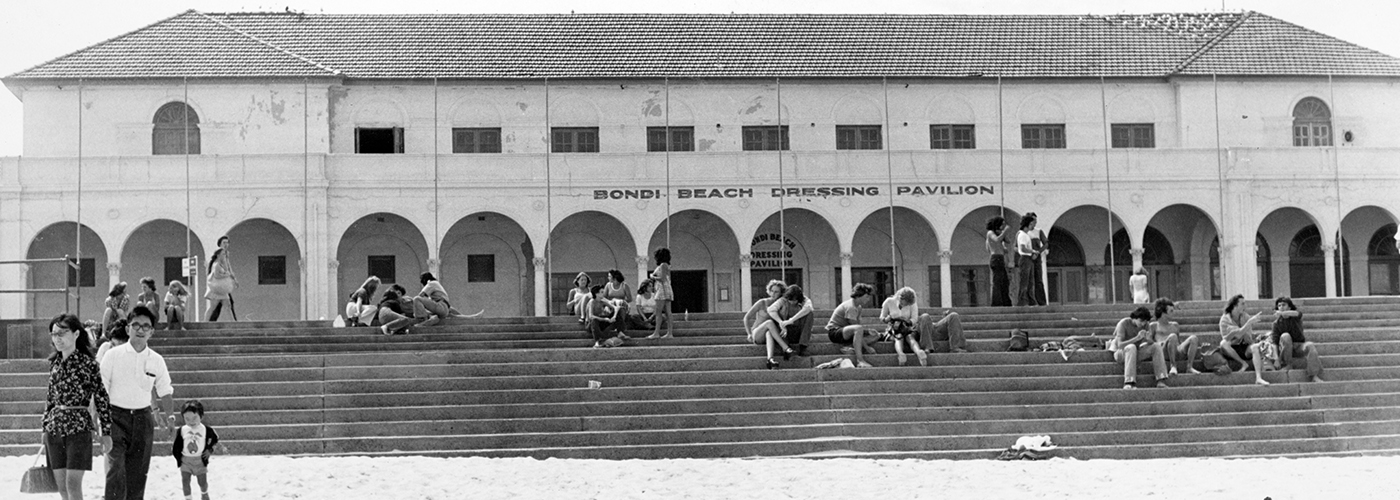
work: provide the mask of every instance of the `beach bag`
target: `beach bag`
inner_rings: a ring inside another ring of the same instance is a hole
[[[1008,351],[1023,352],[1029,350],[1029,336],[1026,331],[1019,329],[1011,329],[1010,339],[1008,347]]]
[[[20,492],[38,494],[55,493],[59,491],[51,469],[45,461],[41,466],[40,461],[45,455],[45,447],[41,446],[33,464],[23,475],[20,486]]]
[[[602,342],[603,347],[609,348],[622,346],[624,343],[623,339],[619,337],[612,337],[607,339]]]
[[[1199,355],[1199,360],[1195,360],[1196,367],[1199,371],[1206,372],[1213,372],[1219,375],[1228,375],[1231,371],[1229,364],[1218,346],[1208,346],[1201,349]]]

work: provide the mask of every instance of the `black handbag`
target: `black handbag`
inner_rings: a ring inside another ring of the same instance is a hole
[[[47,460],[41,465],[39,460],[45,457],[45,447],[41,445],[39,452],[36,456],[34,464],[27,470],[21,480],[20,489],[21,493],[45,494],[58,492],[58,486],[54,477],[52,469],[48,465]]]

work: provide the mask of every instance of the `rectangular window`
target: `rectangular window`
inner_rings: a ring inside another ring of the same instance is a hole
[[[286,285],[286,256],[258,256],[258,285]]]
[[[501,128],[453,128],[453,153],[459,154],[466,153],[501,153]]]
[[[163,260],[163,282],[157,284],[162,286],[166,285],[172,281],[178,281],[188,286],[189,279],[183,275],[183,263],[184,257],[177,256],[175,257],[165,257]]]
[[[394,255],[371,255],[367,257],[367,276],[375,276],[380,278],[381,282],[386,284],[393,283],[397,283],[396,276],[396,263]]]
[[[355,146],[357,154],[404,154],[404,129],[400,127],[390,128],[355,128]]]
[[[975,149],[975,126],[970,124],[935,124],[930,126],[931,149]]]
[[[84,258],[77,260],[70,258],[70,262],[78,262],[78,269],[68,266],[68,287],[95,287],[95,258]]]
[[[1113,148],[1155,148],[1155,124],[1148,123],[1144,124],[1111,124],[1111,139]]]
[[[188,128],[181,126],[176,127],[163,124],[158,124],[153,130],[153,143],[152,150],[153,155],[178,155],[185,154],[185,149],[188,144],[189,154],[200,155],[200,137],[199,130],[196,125]]]
[[[758,151],[789,150],[788,126],[742,126],[743,150],[748,151]]]
[[[1332,142],[1330,122],[1297,122],[1293,125],[1294,139],[1294,146],[1331,146]]]
[[[694,151],[694,127],[670,127],[670,151]],[[647,127],[647,152],[661,152],[666,151],[667,135],[667,127]]]
[[[1036,124],[1034,125],[1022,125],[1022,149],[1066,149],[1065,124]]]
[[[883,148],[881,129],[881,125],[836,125],[836,150],[879,150]]]
[[[552,152],[559,153],[579,152],[584,153],[599,153],[598,127],[557,127],[552,129]]]
[[[495,282],[495,277],[494,254],[481,254],[477,255],[468,255],[468,282]]]

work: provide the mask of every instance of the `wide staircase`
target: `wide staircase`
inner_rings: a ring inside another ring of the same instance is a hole
[[[1400,450],[1400,298],[1302,299],[1308,338],[1319,344],[1326,382],[1308,383],[1301,370],[1265,373],[1269,386],[1253,385],[1254,374],[1182,374],[1169,379],[1170,388],[1150,388],[1149,363],[1143,363],[1140,390],[1121,389],[1122,369],[1109,352],[1006,352],[1009,329],[1031,331],[1033,346],[1070,335],[1107,334],[1134,306],[1121,304],[1032,308],[982,308],[961,310],[971,353],[931,355],[930,366],[898,366],[890,343],[868,359],[876,368],[815,370],[813,366],[842,356],[821,330],[830,311],[818,311],[810,356],[783,362],[780,370],[764,370],[763,348],[746,343],[737,313],[694,314],[676,323],[676,339],[636,340],[621,348],[596,349],[573,318],[479,318],[388,337],[370,328],[330,328],[325,321],[195,324],[186,332],[159,332],[151,344],[168,359],[178,400],[200,399],[232,453],[264,455],[447,455],[630,459],[741,457],[991,458],[1023,435],[1050,435],[1059,446],[1053,456],[1081,458],[1130,458],[1392,454]],[[0,360],[0,456],[35,452],[49,366],[43,360]],[[1176,315],[1184,331],[1216,344],[1221,302],[1182,303]],[[1268,310],[1272,302],[1250,301],[1248,310]],[[877,311],[866,311],[872,327]]]

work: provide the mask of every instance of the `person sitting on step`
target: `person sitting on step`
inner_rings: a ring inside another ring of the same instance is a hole
[[[638,287],[638,292],[634,302],[636,306],[630,312],[629,323],[633,328],[642,330],[653,329],[656,311],[655,285],[653,280],[648,279],[641,282]]]
[[[1303,332],[1301,313],[1289,297],[1278,297],[1275,301],[1275,319],[1273,323],[1271,334],[1272,340],[1278,347],[1280,355],[1280,368],[1285,370],[1290,369],[1293,357],[1298,356],[1305,357],[1307,365],[1305,369],[1310,381],[1315,382],[1323,382],[1320,376],[1323,370],[1316,344],[1305,339]]]
[[[1194,335],[1188,336],[1184,342],[1180,340],[1180,326],[1173,319],[1176,306],[1169,298],[1161,297],[1154,302],[1154,320],[1149,326],[1150,337],[1165,353],[1169,369],[1169,376],[1178,374],[1178,359],[1184,355],[1185,366],[1193,373],[1200,373],[1193,365],[1199,351],[1199,338]]]
[[[630,316],[634,294],[630,285],[625,282],[625,277],[618,269],[609,269],[608,274],[608,282],[603,285],[603,298],[611,303],[613,307],[618,309],[618,315],[621,320],[620,330],[618,336],[624,340],[630,340],[625,331],[628,327],[627,321]]]
[[[893,338],[899,366],[907,365],[907,357],[904,351],[906,344],[917,356],[921,365],[928,366],[928,359],[926,351],[920,347],[920,332],[914,328],[914,323],[919,316],[918,311],[916,292],[911,287],[903,287],[884,301],[879,316],[880,320],[888,325],[888,334]]]
[[[837,306],[833,311],[826,328],[829,340],[833,343],[842,346],[841,351],[852,353],[857,367],[870,367],[871,365],[863,360],[863,354],[874,354],[873,344],[878,341],[878,337],[865,335],[865,328],[861,323],[862,307],[872,307],[874,299],[872,286],[864,283],[857,283],[852,288],[850,298]]]
[[[756,344],[768,344],[768,330],[776,328],[776,324],[769,315],[767,311],[768,307],[778,300],[787,287],[786,283],[780,280],[770,280],[766,289],[768,293],[768,297],[757,299],[743,317],[743,326],[750,342]]]
[[[1168,376],[1161,347],[1150,339],[1147,327],[1152,314],[1146,307],[1137,307],[1128,317],[1120,320],[1115,329],[1113,345],[1115,361],[1124,363],[1124,389],[1134,389],[1139,360],[1152,360],[1157,387],[1167,387],[1164,381]]]
[[[774,301],[766,310],[776,326],[769,330],[766,343],[769,369],[776,368],[776,361],[773,356],[775,347],[781,346],[784,359],[788,359],[794,354],[804,356],[812,325],[812,314],[813,306],[811,300],[805,296],[801,286],[791,285],[786,288],[781,297]],[[792,348],[797,345],[797,349]]]
[[[105,309],[102,318],[102,331],[106,331],[110,324],[117,319],[125,318],[128,314],[128,310],[131,309],[130,298],[126,293],[127,283],[123,281],[114,285],[104,303]]]
[[[347,326],[369,326],[378,312],[378,307],[373,301],[373,297],[381,280],[375,276],[369,276],[364,283],[349,296],[345,311]]]
[[[949,309],[943,312],[941,316],[924,313],[919,315],[917,325],[920,335],[921,348],[926,351],[933,352],[933,342],[935,338],[947,338],[950,352],[957,353],[963,353],[967,352],[960,315],[956,312]],[[932,318],[938,317],[937,322]]]
[[[588,321],[588,329],[595,341],[594,348],[605,347],[604,342],[614,336],[621,337],[625,320],[621,320],[620,309],[615,306],[603,296],[603,285],[595,285],[589,289],[593,298],[587,302],[585,309]]]
[[[592,297],[590,293],[591,279],[586,272],[579,272],[574,281],[575,287],[570,290],[570,297],[565,306],[570,309],[578,318],[578,322],[582,324],[586,323],[587,316],[585,308],[586,304]]]
[[[1237,294],[1228,301],[1218,325],[1222,336],[1220,344],[1221,350],[1227,358],[1231,359],[1241,365],[1235,372],[1243,372],[1251,365],[1246,359],[1263,360],[1259,345],[1252,331],[1253,326],[1259,321],[1261,312],[1248,317],[1243,306],[1244,296]],[[1262,366],[1255,369],[1255,383],[1259,385],[1270,385],[1262,377]]]
[[[407,318],[412,318],[412,301],[405,298],[406,290],[398,284],[393,284],[384,293],[379,303],[375,319],[381,327],[382,334],[389,335],[397,332],[386,328],[390,323]]]

